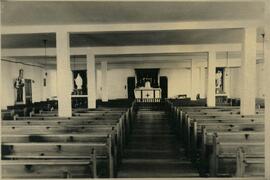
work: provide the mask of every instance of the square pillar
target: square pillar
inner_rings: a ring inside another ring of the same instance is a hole
[[[2,81],[3,83],[2,78],[2,64],[1,66],[2,62],[2,59],[0,59],[0,104],[1,102],[0,106],[2,110],[2,101],[3,103],[2,99],[3,95],[2,97],[2,88],[3,86]],[[2,121],[2,115],[1,117],[2,113],[0,113],[0,118]],[[0,50],[1,48],[1,42],[0,44]],[[1,50],[0,52],[0,58],[1,56]]]
[[[207,106],[210,107],[215,107],[216,105],[215,88],[215,81],[216,63],[216,52],[211,51],[211,52],[208,53],[208,74],[207,91]]]
[[[270,72],[270,24],[269,20],[270,16],[270,1],[266,1],[265,4],[265,25],[264,30],[265,34],[264,57],[264,77],[263,81],[265,88],[264,87],[265,103],[265,151],[265,179],[270,180],[270,143],[269,138],[270,140],[270,135],[269,130],[270,132],[270,80],[269,76]]]
[[[205,98],[205,88],[206,90],[205,86],[205,82],[206,78],[205,79],[206,74],[205,67],[203,66],[201,67],[200,68],[200,98]]]
[[[93,53],[87,53],[86,57],[87,61],[87,87],[88,105],[88,109],[95,109],[96,107],[96,70],[95,61],[95,57]]]
[[[231,80],[230,68],[226,67],[225,69],[224,67],[224,91],[226,94],[229,99],[230,97],[230,92],[231,86],[230,88]]]
[[[253,28],[245,28],[243,31],[242,53],[241,66],[241,97],[241,101],[240,110],[242,115],[251,115],[255,114],[255,108],[256,86],[256,36],[257,36],[255,27],[251,27]]]
[[[196,98],[198,91],[198,86],[199,80],[198,69],[196,60],[191,60],[191,100],[196,100]]]
[[[57,87],[58,107],[58,115],[61,117],[68,117],[72,116],[71,96],[71,92],[70,87],[71,78],[70,71],[71,73],[70,62],[70,54],[69,37],[69,33],[67,32],[57,32],[56,35],[56,51],[57,71]]]
[[[102,102],[108,102],[108,89],[107,85],[108,87],[107,83],[108,85],[107,80],[107,61],[102,61],[101,64],[101,72],[102,80],[101,78],[102,83],[101,81],[102,95]]]

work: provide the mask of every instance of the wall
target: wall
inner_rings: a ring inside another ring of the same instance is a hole
[[[109,99],[120,99],[127,98],[127,78],[130,77],[135,76],[135,72],[134,69],[108,69],[107,75],[108,81],[107,79],[108,85],[108,95]],[[101,99],[101,70],[99,69],[97,69],[97,99]]]
[[[15,101],[15,90],[13,84],[14,80],[18,77],[19,69],[23,69],[24,71],[24,78],[27,79],[31,79],[33,80],[32,85],[32,98],[33,102],[41,101],[43,98],[43,69],[39,67],[27,65],[24,65],[20,63],[9,62],[2,60],[2,77],[1,81],[2,85],[2,92],[1,96],[4,98],[2,98],[1,107],[2,109],[6,109],[6,106],[13,105],[14,105]]]
[[[160,76],[167,76],[168,78],[168,97],[172,97],[181,94],[187,94],[188,97],[190,97],[191,89],[191,71],[190,69],[186,69],[182,68],[184,69],[160,69]]]
[[[257,92],[256,97],[260,98],[264,98],[264,63],[258,63],[256,67],[256,82]]]
[[[241,89],[239,82],[241,82],[240,79],[240,68],[230,68],[230,73],[231,75],[229,83],[230,81],[230,92],[231,98],[240,98],[240,90],[241,92],[240,87]]]
[[[190,98],[191,92],[191,72],[190,68],[174,68],[160,67],[160,76],[168,76],[168,96],[171,97],[181,94],[187,94]],[[135,76],[134,68],[138,66],[131,66],[123,68],[111,68],[109,63],[108,76],[108,81],[109,99],[126,98],[127,96],[127,89],[124,88],[127,84],[127,77],[131,76]],[[232,76],[228,78],[230,96],[233,98],[240,98],[240,84],[239,86],[240,78],[240,67],[234,67],[229,69],[229,73]],[[57,95],[56,87],[57,83],[56,74],[56,69],[48,70],[47,82],[46,93],[44,93],[44,99]],[[263,85],[262,81],[263,75],[263,64],[257,64],[257,97],[263,97]],[[99,67],[97,65],[97,99],[101,99],[101,72]],[[207,68],[206,71],[204,81],[202,84],[205,91],[207,87]],[[195,91],[198,93],[201,91],[198,84]]]
[[[132,76],[135,77],[135,73],[134,69],[112,69],[108,70],[108,83],[109,89],[108,87],[109,94],[108,92],[109,99],[126,98],[128,98],[127,91],[127,78]]]
[[[236,68],[230,68],[230,75],[231,73],[230,81],[231,81],[230,85],[230,89],[231,97],[234,98],[240,98],[241,87],[240,82],[241,82],[240,75],[240,67]],[[256,97],[259,98],[264,98],[264,85],[263,87],[264,67],[263,69],[264,64],[262,63],[258,63],[256,66]]]
[[[56,70],[54,69],[49,69],[51,70],[47,70],[46,85],[46,87],[44,87],[44,94],[43,96],[45,100],[48,98],[53,98],[51,97],[57,96],[57,79]]]

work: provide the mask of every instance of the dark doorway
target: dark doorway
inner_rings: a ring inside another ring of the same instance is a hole
[[[162,97],[161,95],[162,99],[169,97],[168,96],[168,78],[165,76],[160,76],[160,87],[162,90]]]
[[[135,85],[135,77],[128,77],[127,80],[127,84],[128,88],[127,86],[128,94],[128,99],[135,99],[134,93]]]
[[[30,79],[25,79],[25,100],[26,104],[31,104],[32,102],[32,80]]]

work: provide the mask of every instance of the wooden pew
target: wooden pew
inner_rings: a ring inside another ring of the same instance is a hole
[[[257,154],[256,155],[247,153],[245,152],[244,148],[240,147],[237,152],[236,165],[236,176],[239,177],[254,177],[258,176],[262,177],[264,176],[265,166],[265,160],[264,151],[262,152],[257,152]]]
[[[18,116],[29,116],[30,112],[32,112],[33,108],[32,104],[21,104],[19,105],[7,106],[7,110],[11,110],[15,112],[13,113]]]
[[[171,114],[170,119],[175,128],[179,132],[185,132],[184,134],[180,133],[179,135],[186,136],[181,138],[187,139],[188,150],[197,149],[198,142],[206,144],[208,145],[200,145],[204,148],[199,150],[201,162],[205,162],[209,159],[202,158],[207,156],[205,152],[209,145],[213,145],[209,140],[215,132],[222,133],[226,133],[233,134],[235,139],[241,142],[246,142],[242,140],[248,136],[249,136],[248,140],[249,142],[253,139],[259,140],[257,136],[264,137],[263,133],[264,129],[264,110],[257,110],[257,114],[253,116],[241,116],[239,113],[239,108],[232,107],[224,107],[226,108],[219,107],[211,109],[212,108],[198,107],[193,107],[183,108],[175,107],[172,103],[168,102],[167,106],[168,112]],[[263,159],[262,155],[251,159],[249,154],[248,159],[242,161],[237,160],[237,167],[247,167],[250,169],[254,167],[253,173],[248,173],[254,175],[263,175]],[[237,168],[238,173],[235,175],[240,176],[244,176],[245,169]],[[225,176],[233,176],[232,173],[227,173],[222,174],[222,172],[218,175]],[[235,167],[236,158],[236,154],[234,154],[233,166]],[[253,133],[259,133],[259,135],[249,135]],[[187,110],[187,114],[182,111],[183,109]],[[259,145],[263,145],[264,140],[260,139],[262,143]],[[201,137],[195,136],[199,134],[202,133]],[[259,173],[257,169],[262,170]],[[237,135],[234,133],[240,133]],[[207,134],[204,137],[203,134]],[[226,162],[224,166],[226,167]],[[212,170],[212,175],[214,174]],[[207,139],[207,143],[205,142]],[[230,159],[229,157],[226,159]],[[206,164],[199,164],[202,165]]]
[[[1,110],[1,114],[2,120],[14,120],[15,116],[15,111],[13,110]]]
[[[212,126],[214,130],[219,130],[214,126],[218,124],[222,124],[227,125],[222,128],[222,129],[227,128],[228,131],[237,130],[237,128],[236,128],[238,124],[242,124],[241,128],[244,130],[253,129],[249,125],[249,123],[252,127],[253,124],[260,124],[264,127],[264,120],[263,116],[256,115],[254,116],[245,116],[233,115],[223,116],[225,115],[217,116],[211,116],[205,115],[207,116],[201,115],[203,116],[187,116],[179,122],[181,125],[181,129],[182,135],[184,140],[186,140],[185,143],[187,146],[188,150],[190,150],[190,146],[195,144],[195,146],[198,139],[199,139],[202,131],[200,131],[202,126]],[[246,124],[246,126],[243,125]]]
[[[262,114],[246,116],[239,115],[237,114],[233,114],[232,111],[217,111],[204,113],[200,112],[183,112],[182,109],[180,110],[176,108],[175,111],[179,114],[178,117],[175,118],[179,125],[183,133],[182,135],[184,139],[188,139],[189,141],[190,128],[193,121],[197,121],[198,123],[201,121],[205,121],[208,119],[209,119],[222,122],[228,120],[227,122],[235,122],[231,120],[234,120],[238,122],[239,122],[242,120],[257,121],[263,121],[264,117],[264,115]],[[219,108],[215,108],[215,109],[219,109],[220,107]]]
[[[214,134],[216,135],[213,135],[213,150],[210,157],[211,158],[210,163],[210,174],[213,176],[233,176],[237,175],[237,169],[236,165],[237,159],[237,152],[239,148],[242,148],[246,154],[247,153],[250,157],[264,157],[264,154],[261,152],[264,152],[264,142],[224,142],[220,140],[218,134]]]
[[[95,150],[95,158],[92,159],[96,161],[92,163],[96,164],[102,160],[102,161],[106,160],[108,165],[109,177],[114,177],[115,171],[115,166],[116,162],[114,162],[115,156],[114,151],[115,144],[114,146],[111,134],[105,135],[105,132],[103,135],[99,134],[89,134],[85,135],[79,134],[72,135],[68,134],[54,135],[33,135],[29,136],[23,135],[4,135],[4,141],[2,144],[2,149],[3,151],[2,156],[4,159],[17,160],[27,159],[28,160],[53,160],[70,159],[70,161],[77,160],[92,160],[89,156],[91,149]]]
[[[52,160],[41,160],[37,159],[25,160],[1,160],[2,172],[2,179],[14,179],[25,178],[29,179],[38,178],[91,178],[97,178],[96,171],[96,166],[93,152],[91,157],[90,155],[89,158],[84,160],[72,160],[68,159]]]
[[[260,132],[254,131],[248,131],[228,132],[208,131],[205,130],[202,138],[200,141],[200,146],[199,144],[198,152],[200,155],[199,162],[202,174],[206,174],[209,173],[209,164],[210,160],[209,159],[211,152],[213,152],[213,137],[214,135],[218,137],[220,142],[231,143],[229,142],[239,143],[243,143],[248,142],[246,143],[255,142],[264,142],[264,132],[258,131]]]
[[[80,118],[65,120],[64,121],[62,117],[61,120],[37,120],[31,121],[31,120],[9,121],[2,121],[2,126],[4,127],[4,131],[8,131],[17,133],[21,132],[22,133],[26,134],[25,131],[29,131],[31,134],[36,133],[38,133],[42,128],[43,134],[47,134],[47,133],[51,134],[63,132],[79,132],[84,133],[88,131],[88,129],[90,134],[94,128],[95,132],[111,131],[112,129],[111,128],[115,129],[116,135],[115,140],[116,138],[116,145],[120,153],[122,154],[123,146],[124,145],[120,143],[123,143],[124,141],[122,136],[123,132],[122,120],[118,119],[89,120],[85,118],[80,119]],[[66,127],[68,128],[73,127],[71,131],[70,131],[64,128]],[[20,131],[16,131],[16,127],[20,127]]]
[[[82,120],[96,120],[113,119],[118,119],[122,116],[118,115],[114,115],[106,114],[107,115],[85,116],[78,116],[66,117],[50,116],[46,116],[42,117],[38,116],[30,117],[16,117],[15,120],[27,120],[31,121],[42,120],[51,120],[49,121],[58,120],[77,120],[75,121]]]
[[[63,118],[51,116],[24,118],[18,117],[16,121],[5,121],[1,123],[4,127],[3,143],[2,146],[6,149],[11,149],[13,153],[15,149],[23,149],[23,153],[14,155],[5,155],[5,158],[12,158],[12,164],[10,159],[6,163],[8,169],[10,168],[10,164],[14,167],[21,168],[30,167],[32,172],[32,167],[50,171],[51,167],[59,165],[63,168],[69,168],[66,166],[72,166],[73,164],[79,164],[79,162],[73,160],[69,163],[65,164],[68,160],[64,159],[60,163],[59,159],[56,160],[53,158],[69,158],[65,156],[66,155],[54,157],[54,153],[57,154],[63,148],[68,149],[66,146],[77,146],[85,144],[85,146],[89,146],[89,144],[100,144],[102,136],[107,132],[113,138],[113,134],[117,134],[117,136],[124,136],[121,134],[115,133],[115,127],[123,126],[119,128],[127,132],[132,123],[132,121],[134,114],[134,105],[125,112],[100,111],[95,115],[91,116],[97,112],[86,112],[83,116],[67,118]],[[111,154],[114,159],[117,155],[117,149],[115,144],[123,141],[121,137],[121,140],[111,140]],[[115,172],[115,160],[111,159],[109,162],[110,166],[109,167],[110,177],[113,177]],[[80,161],[81,165],[86,166],[84,169],[88,167],[92,162],[89,161],[89,157],[86,162],[83,157],[79,158],[77,157]],[[37,149],[36,153],[44,149],[46,153],[52,153],[47,157],[45,153],[37,154],[33,157],[31,150]],[[31,154],[24,163],[19,159],[25,157],[27,152]],[[67,171],[64,176],[81,177]],[[63,173],[52,173],[52,177],[63,177]],[[102,157],[98,154],[97,147],[92,148],[97,152],[96,158],[99,159]],[[24,177],[32,177],[29,173]],[[39,173],[42,177],[43,170]],[[54,150],[58,148],[58,152]],[[54,171],[58,171],[56,167]],[[45,112],[45,113],[50,114],[50,112]],[[77,145],[71,145],[75,143]]]
[[[255,120],[251,120],[248,118],[242,118],[236,119],[238,118],[232,118],[231,120],[227,119],[223,120],[221,119],[217,120],[213,119],[204,119],[193,121],[190,123],[188,135],[186,136],[190,142],[190,143],[187,144],[191,147],[187,147],[193,150],[193,154],[197,152],[197,147],[201,148],[200,147],[201,144],[205,142],[207,137],[207,133],[220,132],[226,131],[230,132],[241,131],[263,131],[264,129],[264,120],[262,119]]]

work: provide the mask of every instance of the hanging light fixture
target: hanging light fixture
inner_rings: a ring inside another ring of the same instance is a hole
[[[265,34],[263,34],[265,33],[261,34],[262,38],[263,43],[262,41],[263,45],[262,56],[262,62],[265,63]],[[263,92],[262,96],[265,98],[265,92]],[[262,70],[265,71],[264,66]]]
[[[45,67],[45,76],[47,76],[47,40],[45,39],[43,40],[44,44],[44,53]]]
[[[44,64],[45,74],[45,76],[43,80],[43,86],[46,87],[47,81],[46,83],[47,73],[47,40],[45,39],[43,40],[44,46],[44,58],[45,64],[44,62],[45,66]]]
[[[264,62],[265,56],[264,58],[265,54],[264,56],[265,44],[265,34],[263,33],[264,34],[260,34],[262,35],[263,45],[263,51],[262,58]]]

